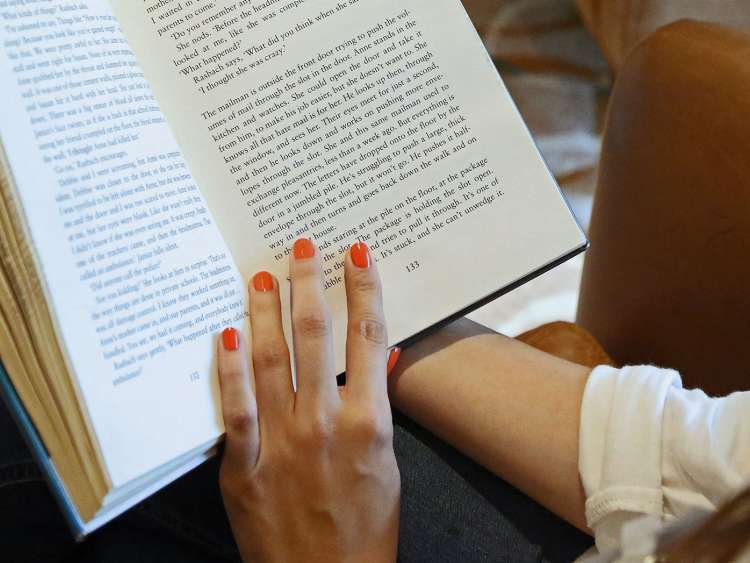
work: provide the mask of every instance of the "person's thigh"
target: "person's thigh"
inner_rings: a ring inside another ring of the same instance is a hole
[[[219,458],[212,460],[144,502],[79,545],[74,543],[55,503],[4,407],[0,405],[0,478],[0,553],[14,561],[126,561],[159,562],[240,561],[224,510],[218,485]],[[588,538],[404,417],[396,414],[394,444],[403,484],[399,561],[404,563],[423,562],[571,561],[592,542]]]
[[[141,563],[162,562],[198,563],[206,561],[237,560],[216,484],[217,461],[213,460],[185,478],[187,488],[180,482],[148,500],[94,534],[81,544],[76,543],[33,458],[4,403],[0,399],[0,561],[17,563],[30,562],[97,562],[120,563],[137,561]],[[205,518],[193,524],[190,512],[179,514],[181,506],[174,498],[175,493],[191,506],[199,507]],[[204,530],[204,522],[208,522],[208,530]],[[217,530],[224,535],[214,537]]]
[[[0,559],[11,561],[43,561],[55,557],[69,549],[72,543],[61,514],[56,508],[48,491],[47,486],[40,472],[7,410],[2,400],[0,400]]]
[[[593,544],[593,540],[573,527],[402,415],[396,414],[395,448],[402,478],[402,498],[399,560],[406,563],[475,562],[569,562],[575,559]]]
[[[394,416],[395,426],[394,445],[402,478],[402,507],[399,552],[399,561],[403,563],[480,562],[570,562],[592,545],[592,540],[397,412]],[[238,558],[218,489],[218,460],[214,460],[190,475],[174,484],[145,504],[147,518],[163,523],[165,534],[182,530],[182,538],[227,559]]]

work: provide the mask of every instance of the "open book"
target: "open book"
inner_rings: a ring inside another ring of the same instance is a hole
[[[327,291],[333,311],[338,370],[344,371],[345,303],[342,276],[343,253],[357,239],[369,243],[383,276],[391,345],[404,342],[497,296],[583,250],[587,242],[550,175],[459,0],[30,0],[0,3],[0,76],[2,80],[0,233],[2,244],[0,352],[10,380],[3,380],[4,393],[35,448],[78,535],[84,535],[208,458],[223,433],[214,363],[215,335],[228,325],[247,330],[244,281],[262,268],[286,279],[288,250],[296,237],[312,237],[323,251]]]

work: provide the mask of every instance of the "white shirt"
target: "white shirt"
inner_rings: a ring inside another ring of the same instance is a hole
[[[710,398],[700,390],[684,390],[678,372],[647,366],[622,368],[598,367],[592,373],[585,389],[582,407],[580,433],[579,469],[587,498],[586,509],[587,523],[594,533],[598,550],[604,553],[620,548],[623,528],[628,523],[645,515],[655,516],[664,521],[682,517],[697,509],[715,510],[724,502],[742,491],[750,481],[750,393],[738,393],[722,398]]]

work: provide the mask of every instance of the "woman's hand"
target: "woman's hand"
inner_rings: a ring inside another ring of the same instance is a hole
[[[400,479],[392,444],[393,429],[386,380],[386,333],[378,272],[366,244],[356,244],[345,258],[348,315],[346,387],[338,388],[335,375],[330,312],[325,299],[320,253],[309,239],[296,242],[291,260],[292,324],[298,392],[293,391],[289,350],[283,333],[278,281],[267,273],[257,274],[250,285],[250,316],[253,343],[249,352],[236,330],[225,330],[219,346],[219,371],[227,436],[220,483],[233,532],[245,562],[281,561],[286,562],[395,561],[397,546],[400,492]]]

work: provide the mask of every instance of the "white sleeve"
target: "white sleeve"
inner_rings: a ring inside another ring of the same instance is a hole
[[[714,510],[725,501],[737,494],[750,481],[750,392],[736,393],[724,398],[710,398],[700,390],[685,391],[669,393],[665,407],[663,445],[664,452],[663,473],[663,485],[665,501],[665,513],[674,516],[681,516],[698,507]]]
[[[650,367],[630,367],[619,370],[608,367],[599,367],[593,371],[586,386],[582,406],[579,446],[579,468],[587,499],[586,510],[587,524],[595,534],[597,547],[603,554],[619,547],[622,526],[631,519],[646,514],[659,515],[663,512],[662,472],[661,468],[663,411],[669,389],[682,386],[677,372],[660,370]]]
[[[750,393],[739,393],[723,399],[710,398],[700,391],[685,391],[676,372],[647,366],[622,368],[599,367],[593,371],[585,389],[581,414],[579,468],[587,498],[586,511],[588,525],[594,531],[598,549],[603,552],[619,547],[622,528],[628,521],[646,514],[655,515],[664,519],[682,515],[696,508],[715,508],[721,501],[738,492],[750,477]]]

